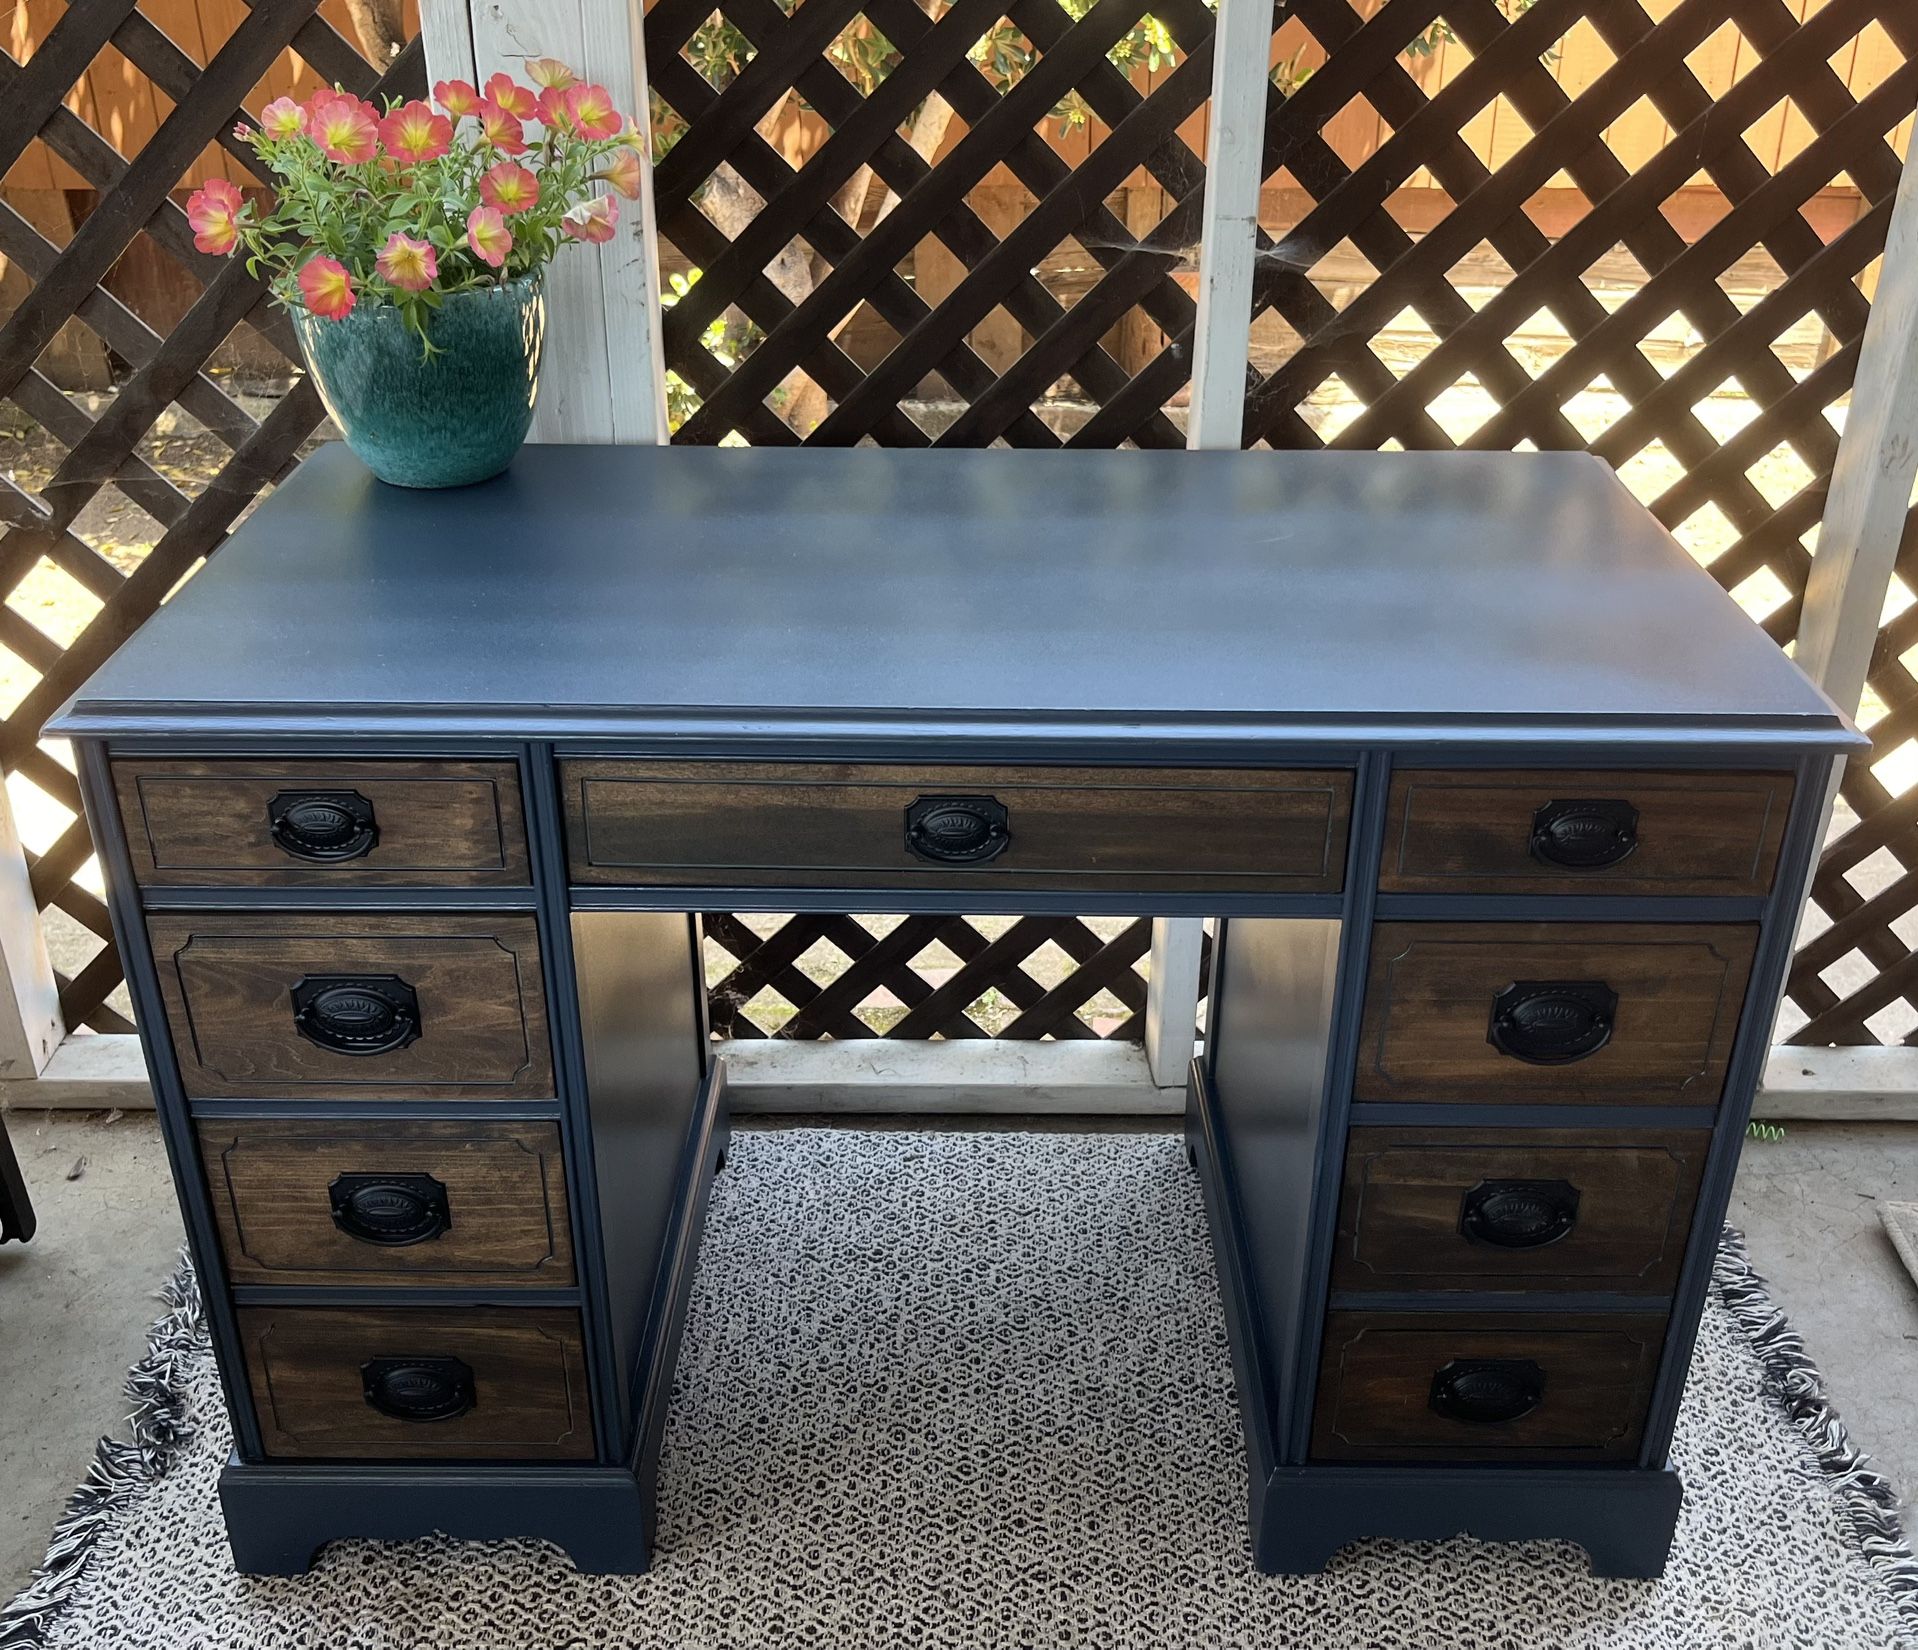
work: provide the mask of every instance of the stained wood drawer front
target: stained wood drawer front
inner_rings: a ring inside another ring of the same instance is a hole
[[[1758,931],[1754,925],[1478,923],[1385,923],[1374,930],[1355,1094],[1360,1100],[1710,1105],[1720,1098]]]
[[[991,888],[1337,891],[1341,887],[1353,776],[1346,771],[1298,771],[957,767],[920,769],[863,765],[686,763],[580,760],[563,764],[572,875],[577,882],[755,886],[800,883],[852,887],[967,885]]]
[[[594,1445],[580,1324],[568,1309],[240,1308],[237,1316],[265,1453],[270,1457],[471,1460],[590,1458]]]
[[[1600,1131],[1545,1129],[1410,1128],[1361,1126],[1349,1134],[1332,1283],[1344,1290],[1539,1290],[1663,1294],[1675,1286],[1710,1137],[1703,1130],[1646,1132],[1620,1137]]]
[[[1388,892],[1697,895],[1763,897],[1771,887],[1792,792],[1792,776],[1781,773],[1418,770],[1395,772],[1390,789],[1380,888]]]
[[[505,761],[122,760],[112,768],[136,880],[151,886],[520,886],[531,882],[517,766]]]
[[[202,1155],[230,1278],[237,1285],[571,1286],[575,1279],[559,1131],[555,1124],[412,1120],[208,1120],[198,1125]]]
[[[210,913],[153,915],[147,923],[186,1093],[211,1098],[550,1098],[553,1082],[538,940],[531,915],[413,915]]]
[[[1329,1314],[1314,1417],[1312,1453],[1317,1459],[1438,1460],[1622,1460],[1636,1453],[1666,1328],[1663,1315],[1377,1313],[1340,1311]]]

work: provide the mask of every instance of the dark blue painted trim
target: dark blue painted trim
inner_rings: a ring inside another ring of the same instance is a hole
[[[561,1121],[565,1113],[559,1101],[431,1101],[275,1100],[197,1099],[187,1103],[193,1118],[290,1118],[360,1120]]]
[[[331,1463],[247,1464],[236,1460],[222,1470],[219,1491],[236,1568],[244,1574],[293,1576],[303,1573],[322,1546],[337,1539],[404,1540],[439,1534],[467,1540],[546,1539],[558,1544],[586,1573],[640,1573],[650,1560],[650,1510],[634,1477],[622,1468],[412,1463],[406,1465]]]
[[[1521,1106],[1511,1105],[1395,1102],[1357,1102],[1350,1108],[1350,1126],[1373,1125],[1420,1127],[1627,1129],[1711,1129],[1720,1117],[1717,1107],[1679,1107],[1604,1105]]]
[[[673,1375],[689,1299],[711,1186],[727,1147],[730,1131],[724,1059],[711,1057],[696,1099],[676,1178],[676,1192],[647,1321],[647,1330],[632,1372],[631,1408],[634,1418],[630,1464],[641,1483],[649,1510],[654,1504],[658,1460],[673,1384]]]
[[[228,909],[302,911],[375,911],[389,909],[409,911],[519,911],[536,909],[538,899],[533,888],[506,889],[389,887],[376,889],[284,888],[255,886],[212,888],[147,888],[142,895],[146,910],[211,911]]]
[[[1499,921],[1717,923],[1759,921],[1770,906],[1764,898],[1577,895],[1568,896],[1460,894],[1380,894],[1375,914],[1378,921]]]
[[[576,885],[569,891],[574,910],[613,910],[723,912],[955,913],[969,915],[1011,915],[1044,914],[1201,917],[1227,915],[1337,917],[1344,907],[1338,894],[1181,894],[1028,889],[1006,890],[904,886],[876,889],[646,887],[637,884],[616,886]]]
[[[96,741],[75,743],[79,782],[103,872],[112,927],[123,963],[136,1021],[148,1029],[141,1042],[190,1250],[200,1280],[210,1338],[237,1447],[245,1457],[260,1459],[262,1448],[242,1346],[230,1304],[227,1275],[189,1109],[171,1043],[159,1029],[167,1024],[155,967],[137,902],[137,887],[121,828],[105,751]]]
[[[1261,1313],[1251,1281],[1237,1177],[1229,1143],[1221,1131],[1206,1061],[1196,1057],[1189,1067],[1185,1121],[1188,1156],[1200,1180],[1220,1286],[1250,1479],[1249,1518],[1254,1548],[1259,1546],[1259,1524],[1264,1514],[1263,1483],[1280,1461],[1266,1367],[1266,1341]]]
[[[1338,1205],[1344,1169],[1344,1145],[1360,1043],[1359,1030],[1367,984],[1378,875],[1384,841],[1392,759],[1376,752],[1362,760],[1355,788],[1345,884],[1346,910],[1342,926],[1316,1154],[1316,1176],[1310,1225],[1312,1233],[1300,1302],[1302,1321],[1294,1383],[1294,1413],[1282,1419],[1281,1449],[1286,1463],[1306,1459],[1320,1359]]]
[[[520,753],[522,791],[533,871],[539,895],[538,918],[555,1073],[564,1120],[562,1134],[593,1404],[597,1448],[602,1462],[619,1462],[624,1452],[626,1419],[620,1412],[621,1373],[616,1364],[601,1233],[600,1209],[566,886],[564,830],[550,747],[533,743]]]
[[[1335,1290],[1328,1299],[1330,1309],[1406,1313],[1626,1313],[1643,1315],[1668,1310],[1670,1297],[1657,1293],[1638,1295],[1610,1292],[1437,1291],[1385,1291]]]
[[[1792,806],[1780,851],[1779,874],[1757,946],[1718,1113],[1716,1132],[1707,1156],[1686,1253],[1674,1295],[1672,1319],[1648,1413],[1640,1459],[1647,1466],[1663,1465],[1669,1450],[1747,1124],[1771,1044],[1775,1015],[1789,964],[1803,902],[1816,867],[1818,842],[1834,766],[1829,758],[1807,757],[1799,767]]]
[[[337,1286],[301,1285],[277,1286],[236,1286],[231,1293],[236,1306],[321,1307],[325,1306],[410,1307],[453,1307],[570,1308],[579,1305],[579,1290],[572,1288],[508,1288],[477,1285],[453,1287]]]
[[[703,747],[740,757],[845,760],[895,748],[923,761],[967,761],[995,749],[1024,760],[1132,760],[1158,765],[1207,765],[1235,750],[1243,762],[1279,761],[1288,752],[1330,762],[1335,752],[1388,749],[1411,763],[1467,744],[1494,747],[1515,761],[1528,752],[1560,765],[1584,767],[1580,754],[1598,743],[1629,754],[1624,760],[1692,765],[1704,747],[1743,754],[1710,765],[1750,766],[1760,751],[1845,754],[1870,746],[1840,718],[1748,715],[1685,721],[1661,717],[1471,717],[1448,723],[1366,716],[1173,718],[1151,713],[1113,718],[1038,710],[1019,717],[868,710],[824,713],[801,707],[761,706],[682,712],[618,706],[582,707],[259,703],[253,705],[76,699],[46,725],[51,736],[170,743],[261,745],[300,740],[351,746],[362,753],[429,742],[550,741],[574,751],[633,755]]]

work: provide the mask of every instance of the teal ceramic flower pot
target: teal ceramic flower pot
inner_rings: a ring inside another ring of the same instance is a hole
[[[432,320],[430,335],[437,353],[424,357],[419,339],[405,329],[397,307],[363,302],[342,320],[326,320],[297,305],[290,311],[314,381],[328,411],[350,449],[383,481],[408,488],[441,488],[475,484],[507,467],[528,433],[536,394],[544,327],[544,306],[538,274],[497,287],[449,294]]]

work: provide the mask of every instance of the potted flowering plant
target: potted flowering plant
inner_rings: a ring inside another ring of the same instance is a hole
[[[437,83],[433,99],[390,103],[385,113],[337,88],[319,91],[304,105],[282,96],[238,130],[277,179],[277,200],[264,213],[227,180],[213,179],[190,197],[187,214],[200,250],[223,255],[244,249],[251,271],[269,274],[274,295],[288,309],[322,399],[348,444],[382,480],[413,487],[455,486],[482,480],[504,469],[526,437],[536,393],[544,322],[542,271],[568,240],[602,244],[614,235],[620,199],[640,192],[643,139],[600,86],[584,83],[566,65],[544,57],[527,64],[529,87],[500,72],[481,89],[457,79]]]

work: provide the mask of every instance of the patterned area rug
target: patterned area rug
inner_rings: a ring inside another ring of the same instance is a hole
[[[189,1283],[135,1374],[137,1437],[104,1453],[35,1585],[0,1616],[0,1644],[126,1650],[541,1650],[561,1646],[1001,1646],[1466,1647],[1829,1646],[1834,1650],[1918,1643],[1918,1583],[1883,1481],[1860,1465],[1795,1340],[1728,1237],[1675,1449],[1688,1489],[1672,1565],[1658,1583],[1599,1581],[1565,1545],[1363,1544],[1316,1578],[1264,1578],[1250,1570],[1242,1514],[1242,1460],[1225,1336],[1196,1183],[1170,1137],[807,1131],[741,1134],[713,1200],[663,1460],[661,1555],[646,1577],[587,1578],[539,1543],[337,1543],[305,1578],[254,1580],[232,1573],[213,1491],[228,1439]]]

